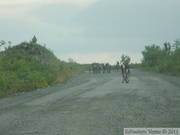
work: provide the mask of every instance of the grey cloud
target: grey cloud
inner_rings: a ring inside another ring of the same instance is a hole
[[[149,38],[161,38],[161,36],[168,37],[166,36],[173,36],[167,33],[170,31],[176,29],[176,27],[180,22],[180,14],[178,14],[179,7],[177,6],[180,2],[173,1],[177,3],[172,4],[166,0],[164,2],[151,0],[152,1],[142,0],[135,0],[137,1],[128,0],[116,1],[118,0],[106,1],[108,0],[100,1],[90,8],[81,13],[77,19],[77,24],[81,25],[84,29],[84,35],[88,36],[97,37],[107,37],[105,38],[111,37],[124,38],[128,37],[129,38],[133,37],[142,38],[140,37]],[[163,31],[167,34],[162,34]],[[176,35],[177,33],[173,34]]]
[[[33,10],[32,14],[35,16],[40,20],[44,22],[50,23],[54,25],[58,25],[71,27],[73,24],[73,19],[75,15],[79,12],[79,9],[78,8],[73,6],[74,5],[62,4],[47,4],[49,5],[44,4],[43,6],[43,4],[37,7]]]
[[[31,9],[20,21],[18,17],[14,16],[13,19],[5,20],[0,17],[0,25],[2,34],[1,38],[7,40],[18,43],[29,39],[35,34],[38,38],[38,42],[45,45],[59,55],[57,56],[66,55],[70,53],[82,54],[103,53],[131,52],[136,54],[141,52],[144,48],[145,45],[162,43],[166,41],[172,41],[177,38],[178,38],[180,29],[179,27],[180,21],[179,7],[180,1],[178,0],[97,0],[97,2],[87,8],[81,9],[76,6],[65,4],[46,4],[38,5],[28,8]],[[29,21],[33,18],[36,20]]]

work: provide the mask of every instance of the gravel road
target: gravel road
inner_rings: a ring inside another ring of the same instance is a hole
[[[120,72],[113,72],[110,74],[93,74],[89,75],[88,72],[80,76],[72,78],[65,84],[61,84],[51,87],[31,92],[17,94],[0,100],[0,135],[123,135],[123,128],[142,127],[180,127],[180,78],[161,75],[145,72],[135,69],[131,70],[131,79],[130,84],[122,83],[122,76]]]

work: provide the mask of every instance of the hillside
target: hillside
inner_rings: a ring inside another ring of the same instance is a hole
[[[23,42],[18,45],[12,47],[8,47],[5,51],[0,52],[0,97],[3,97],[17,92],[28,91],[37,90],[35,89],[51,86],[58,83],[63,83],[69,78],[82,72],[83,70],[82,66],[76,63],[60,61],[53,53],[52,51],[46,48],[46,47],[36,43],[37,39],[36,41],[33,37],[32,41],[28,42]]]

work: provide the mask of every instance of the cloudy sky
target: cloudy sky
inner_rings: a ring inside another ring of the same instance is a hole
[[[109,62],[113,64],[121,59],[121,55],[124,54],[131,57],[131,62],[136,63],[141,62],[142,57],[141,53],[146,45],[157,44],[162,46],[165,41],[172,43],[175,39],[180,38],[180,0],[0,0],[0,40],[11,41],[14,46],[24,41],[30,41],[34,34],[38,39],[38,43],[42,44],[46,44],[46,47],[54,51],[54,54],[59,58],[66,61],[70,58],[73,58],[77,63]]]

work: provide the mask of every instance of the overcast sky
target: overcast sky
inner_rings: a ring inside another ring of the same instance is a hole
[[[121,59],[121,55],[124,54],[131,57],[131,62],[136,63],[141,62],[142,56],[141,52],[144,50],[145,45],[149,45],[154,44],[163,45],[164,42],[168,42],[172,43],[175,39],[180,38],[180,0],[0,0],[0,40],[12,41],[12,45],[16,45],[24,41],[30,41],[34,34],[38,39],[38,43],[42,44],[46,44],[46,47],[54,51],[54,54],[59,58],[66,61],[70,58],[74,59],[77,63],[109,62],[113,64]]]

